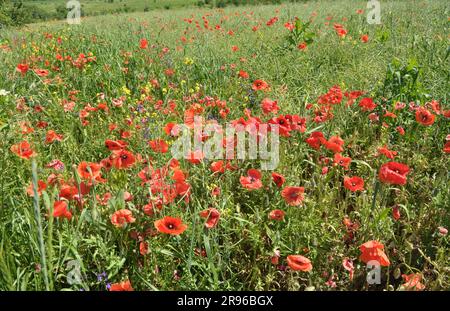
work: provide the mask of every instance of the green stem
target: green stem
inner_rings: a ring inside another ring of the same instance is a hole
[[[44,243],[42,226],[41,219],[39,204],[38,185],[37,168],[36,161],[32,159],[32,172],[33,194],[33,200],[35,220],[37,225],[39,245],[41,258],[41,270],[43,274],[45,286],[47,291],[49,291],[49,284],[47,267],[46,260],[46,256]]]
[[[376,204],[376,198],[381,186],[379,181],[377,181],[375,185],[374,194],[373,193],[372,208],[372,212],[375,208]]]

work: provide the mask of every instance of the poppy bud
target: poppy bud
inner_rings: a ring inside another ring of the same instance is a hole
[[[274,253],[272,257],[271,258],[271,262],[273,265],[277,265],[279,264],[280,252],[277,248],[275,251],[274,249]]]
[[[448,234],[448,230],[444,227],[438,227],[439,233],[439,235],[444,236],[446,236]]]
[[[401,216],[400,211],[398,205],[395,205],[392,210],[392,213],[393,217],[396,221],[400,219]]]

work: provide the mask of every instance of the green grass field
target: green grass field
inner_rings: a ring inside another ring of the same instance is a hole
[[[167,9],[179,8],[193,6],[198,2],[194,0],[162,0],[111,0],[113,1],[105,0],[81,0],[80,2],[83,12],[87,15],[102,15],[109,12],[114,12],[126,10],[132,11],[143,12],[144,10]],[[66,2],[53,0],[25,0],[24,4],[34,5],[48,12],[56,12],[57,7],[66,4]]]
[[[228,6],[244,6],[279,3],[289,1],[287,0],[127,0],[76,0],[80,3],[82,16],[95,16],[109,14],[141,12],[145,12],[162,9],[166,10],[195,7],[222,8]],[[1,0],[0,3],[3,1],[10,6],[14,4],[20,4],[20,10],[18,21],[14,24],[30,23],[47,20],[61,20],[66,18],[68,10],[66,6],[69,1],[45,0]],[[289,2],[305,2],[302,0],[293,0]],[[2,22],[1,9],[0,11],[0,25]]]
[[[165,290],[449,290],[449,183],[449,68],[449,6],[446,0],[381,1],[381,25],[367,24],[367,1],[310,1],[305,3],[213,9],[181,8],[185,1],[173,0],[174,10],[168,11],[151,0],[147,3],[158,11],[82,18],[80,25],[69,25],[63,21],[27,25],[19,29],[2,29],[0,35],[0,131],[1,135],[0,290],[105,290],[110,289]],[[178,166],[173,163],[170,148],[177,139],[164,130],[169,122],[180,124],[195,113],[210,122],[253,124],[277,123],[291,134],[280,137],[280,163],[274,171],[286,177],[283,185],[277,185],[269,171],[261,171],[262,177],[251,178],[251,187],[244,182],[249,169],[260,169],[258,160],[230,161],[232,168],[216,171],[219,160],[188,161],[180,158]],[[382,261],[379,284],[367,283],[367,259]],[[157,221],[169,216],[179,218],[187,226],[184,232],[166,233],[183,227],[172,223],[162,230]],[[206,227],[201,212],[214,207],[221,216],[216,224],[208,213],[212,228]],[[89,9],[95,11],[122,5],[89,0]],[[364,179],[363,189],[355,190],[345,180],[356,176]],[[386,173],[383,166],[393,161],[408,166],[407,174],[397,167]],[[304,187],[304,198],[285,193],[293,186]],[[255,90],[255,80],[264,80],[270,87],[265,90]],[[262,105],[266,98],[276,101],[280,110]],[[167,143],[168,152],[154,147],[150,142]],[[113,139],[119,147],[112,151],[104,141]],[[289,204],[294,197],[303,202],[297,206]],[[295,122],[288,115],[297,115],[305,120]],[[339,157],[352,158],[347,167]]]

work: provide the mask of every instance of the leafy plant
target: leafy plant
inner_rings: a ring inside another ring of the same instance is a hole
[[[297,48],[300,44],[305,43],[303,44],[309,45],[313,42],[316,35],[311,29],[311,21],[306,22],[302,22],[300,19],[296,19],[294,23],[294,27],[286,36],[283,45],[279,47],[279,51],[293,50]]]
[[[388,65],[382,93],[384,97],[390,100],[395,100],[407,102],[414,101],[423,101],[430,97],[420,81],[421,68],[416,59],[412,58],[405,63],[396,58]]]

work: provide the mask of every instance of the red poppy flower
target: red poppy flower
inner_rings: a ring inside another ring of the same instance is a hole
[[[106,148],[107,148],[111,151],[115,151],[125,149],[127,145],[127,144],[125,141],[121,140],[113,141],[115,140],[106,140],[105,143]]]
[[[382,165],[379,171],[379,178],[381,182],[389,184],[400,185],[405,185],[407,182],[407,175],[410,169],[407,165],[401,163],[395,162],[389,162]]]
[[[295,271],[301,271],[306,272],[311,271],[313,267],[310,260],[307,258],[301,255],[291,255],[287,256],[287,262],[290,268]]]
[[[406,107],[406,104],[402,102],[396,102],[394,108],[396,110],[400,110]]]
[[[144,241],[141,241],[139,245],[139,248],[140,254],[144,256],[148,254],[149,252],[149,250],[148,243]]]
[[[112,166],[112,162],[110,158],[105,158],[107,159],[104,159],[100,161],[100,165],[108,171],[111,170]]]
[[[176,166],[173,170],[172,180],[173,180],[177,183],[181,183],[185,181],[186,179],[186,175],[182,170],[177,167]]]
[[[291,132],[290,121],[285,117],[287,116],[280,115],[277,117],[275,117],[268,121],[270,122],[267,123],[272,124],[277,124],[279,127],[279,134],[284,137],[290,137],[290,130]]]
[[[336,153],[334,156],[334,163],[339,165],[345,168],[345,170],[348,170],[352,160],[350,157],[343,157],[340,153]]]
[[[439,115],[441,114],[442,110],[440,106],[440,103],[438,101],[434,100],[430,101],[432,102],[426,103],[427,107],[431,107],[434,112]]]
[[[403,274],[402,277],[403,278],[405,283],[402,286],[405,290],[410,291],[421,291],[425,289],[425,285],[421,283],[422,275],[420,274],[408,274],[410,275]]]
[[[102,110],[106,112],[110,111],[109,110],[108,105],[107,107],[107,103],[100,103],[97,105],[97,109],[100,110]]]
[[[359,191],[363,191],[364,189],[364,181],[361,177],[356,176],[352,177],[345,177],[344,180],[344,187],[353,192]]]
[[[386,157],[390,159],[394,159],[398,152],[389,150],[386,146],[385,146],[383,147],[378,148],[378,153],[381,154],[385,155]]]
[[[371,98],[366,97],[361,99],[359,105],[362,109],[364,111],[373,111],[377,106],[373,101],[373,99]]]
[[[73,200],[76,195],[78,195],[78,191],[77,186],[64,184],[65,185],[62,185],[60,190],[59,195],[60,198],[64,198],[68,200]]]
[[[57,159],[55,159],[48,163],[45,167],[47,168],[51,168],[57,170],[55,171],[60,171],[64,170],[64,166],[65,167],[63,162]]]
[[[403,135],[401,136],[405,135],[405,129],[404,131],[403,127],[399,126],[397,127],[396,128],[397,132],[401,135]]]
[[[168,167],[174,170],[175,170],[175,169],[180,167],[180,164],[178,160],[173,158],[170,161],[169,159]]]
[[[397,118],[397,115],[391,112],[388,111],[387,110],[383,116],[386,118],[393,118],[393,119]]]
[[[303,193],[304,195],[304,187],[296,187],[288,186],[283,189],[281,193],[282,196],[288,205],[295,206],[301,205],[304,199]]]
[[[46,137],[45,141],[48,145],[49,144],[55,141],[61,141],[63,139],[63,135],[57,134],[54,130],[50,130],[46,133]]]
[[[339,37],[344,38],[348,32],[346,29],[342,28],[336,28],[335,30]]]
[[[21,158],[26,159],[30,159],[30,157],[34,157],[36,154],[31,148],[30,144],[26,141],[23,141],[19,143],[11,146],[10,150],[14,153]]]
[[[272,179],[275,184],[279,187],[280,187],[284,184],[285,180],[285,177],[282,175],[275,172],[274,172],[270,175],[272,175]]]
[[[158,220],[155,221],[154,224],[156,228],[159,232],[168,234],[173,235],[179,235],[183,233],[187,228],[187,225],[183,224],[182,220],[180,218],[176,218],[168,216],[167,216],[162,219]]]
[[[136,160],[134,154],[129,151],[125,150],[121,150],[113,154],[112,159],[112,165],[116,168],[121,169],[128,168],[134,165],[134,164]]]
[[[295,25],[293,23],[287,22],[284,24],[284,27],[290,31],[293,31],[295,29]]]
[[[262,175],[261,174],[258,170],[254,169],[249,169],[247,172],[247,176],[241,176],[240,178],[240,182],[243,187],[250,190],[260,189],[263,185],[261,179]]]
[[[159,153],[165,153],[168,151],[169,147],[167,143],[162,139],[157,139],[149,142],[149,144],[152,150]]]
[[[195,164],[200,164],[204,158],[204,155],[202,151],[201,150],[197,150],[193,152],[188,153],[187,159],[190,163]]]
[[[147,49],[148,45],[148,41],[145,39],[141,39],[139,43],[141,49]]]
[[[389,260],[384,252],[384,245],[381,243],[377,241],[368,241],[360,246],[359,248],[361,252],[361,254],[359,258],[360,260],[367,264],[368,263],[373,260],[378,262],[381,266],[387,266],[391,265]]]
[[[42,191],[43,191],[47,188],[47,184],[43,181],[42,180],[38,180],[38,187],[37,192],[39,197],[42,193]],[[33,197],[34,196],[34,192],[33,185],[32,182],[27,188],[27,190],[26,191],[29,196]]]
[[[38,76],[42,77],[46,77],[49,73],[49,71],[44,69],[35,69],[34,71]]]
[[[327,93],[319,97],[318,102],[318,104],[323,105],[325,109],[327,105],[333,105],[341,103],[343,96],[341,88],[337,85],[332,86]]]
[[[443,151],[443,152],[448,154],[449,152],[450,154],[450,141],[447,141],[444,146]]]
[[[112,196],[111,193],[108,192],[104,194],[103,197],[101,197],[98,195],[96,195],[96,197],[98,204],[102,205],[103,206],[107,206],[109,201],[110,200]]]
[[[91,162],[87,162],[83,161],[78,166],[77,171],[80,177],[84,179],[90,180],[94,179],[97,180],[101,179],[101,164]]]
[[[377,113],[370,113],[368,116],[369,120],[371,120],[373,122],[377,122],[379,121],[379,117]]]
[[[353,91],[349,92],[345,92],[344,95],[346,98],[347,96],[347,101],[346,105],[349,106],[353,104],[354,104],[355,100],[365,94],[365,92],[361,91]]]
[[[221,194],[221,188],[219,187],[215,187],[211,190],[211,194],[213,197],[218,196]]]
[[[115,283],[110,286],[109,291],[133,291],[132,285],[131,284],[129,280],[127,280],[119,283]]]
[[[322,132],[316,132],[318,131],[311,133],[310,138],[309,136],[306,140],[306,143],[312,148],[316,150],[319,150],[322,143],[326,141]]]
[[[224,161],[223,160],[219,160],[212,163],[210,167],[212,172],[215,173],[224,173],[225,171]]]
[[[271,26],[279,20],[278,17],[274,17],[270,19],[266,24],[267,26]]]
[[[71,212],[67,209],[67,205],[66,201],[56,201],[54,204],[53,213],[53,217],[58,218],[65,218],[69,220],[71,220],[72,216]]]
[[[240,70],[238,75],[240,78],[247,79],[249,78],[249,74],[246,72],[242,70]]]
[[[26,64],[18,64],[16,68],[16,71],[20,72],[23,76],[24,75],[28,72],[29,68],[30,67]]]
[[[44,121],[38,121],[36,124],[37,127],[40,128],[46,128],[48,125],[48,123]]]
[[[164,132],[169,136],[178,136],[178,135],[180,131],[180,127],[176,124],[172,122],[171,122],[167,124],[166,125],[164,128]]]
[[[264,98],[261,102],[261,107],[263,111],[264,114],[275,113],[275,114],[278,113],[279,110],[278,103],[277,101],[273,101],[267,98]]]
[[[280,221],[284,219],[285,213],[284,211],[278,209],[276,210],[272,210],[269,214],[269,218],[272,220],[276,220]]]
[[[323,144],[325,148],[335,153],[339,153],[343,151],[343,149],[344,141],[338,136],[332,136],[328,141],[324,141]]]
[[[431,126],[435,121],[435,115],[433,114],[428,110],[426,108],[420,107],[420,108],[416,110],[415,117],[417,122],[425,126]]]
[[[132,216],[132,212],[130,210],[126,209],[122,209],[115,212],[114,213],[111,217],[111,222],[114,226],[118,227],[122,227],[126,224],[135,222],[136,219]]]
[[[253,82],[252,89],[255,91],[263,90],[267,90],[269,87],[268,83],[262,80],[256,80]]]
[[[131,136],[131,132],[129,131],[124,131],[122,130],[120,134],[121,138],[126,139],[126,138],[130,138]]]
[[[296,47],[300,50],[306,50],[307,48],[307,43],[305,42],[303,42],[301,43]]]
[[[360,40],[361,38],[361,42],[366,43],[369,41],[369,36],[366,34],[362,35],[361,34]]]
[[[175,70],[170,68],[169,68],[165,70],[165,75],[171,77],[169,76],[173,76],[175,74]]]
[[[149,204],[144,205],[142,209],[143,209],[144,214],[151,217],[155,215],[155,207],[159,209],[162,209],[162,203],[158,204],[156,202],[152,202]]]
[[[220,217],[220,213],[217,209],[213,208],[209,208],[199,213],[202,218],[206,218],[205,226],[210,229],[216,226],[218,222]]]
[[[25,135],[26,134],[33,133],[34,131],[34,130],[30,125],[28,122],[24,121],[20,122],[19,121],[20,130],[21,128],[21,133]]]
[[[306,130],[306,118],[303,118],[298,115],[285,115],[285,117],[289,122],[289,124],[290,130],[297,131],[304,133]]]

